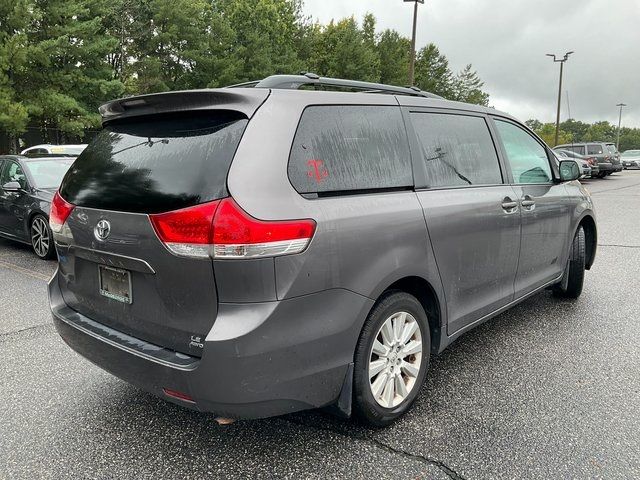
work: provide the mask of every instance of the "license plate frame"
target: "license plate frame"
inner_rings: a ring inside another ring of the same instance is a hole
[[[130,271],[105,265],[98,265],[99,293],[103,296],[116,301],[129,305],[133,303],[131,275]]]

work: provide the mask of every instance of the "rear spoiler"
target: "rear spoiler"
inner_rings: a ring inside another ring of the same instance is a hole
[[[132,117],[190,111],[223,110],[230,110],[240,112],[250,118],[264,102],[270,94],[270,89],[236,88],[238,89],[210,89],[168,92],[129,97],[108,102],[99,108],[103,125],[113,121]]]

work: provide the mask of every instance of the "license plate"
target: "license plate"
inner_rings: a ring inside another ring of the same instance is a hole
[[[132,303],[131,276],[129,271],[101,265],[99,265],[99,282],[100,294],[111,299],[128,304]]]

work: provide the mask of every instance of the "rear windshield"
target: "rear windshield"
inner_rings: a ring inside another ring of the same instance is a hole
[[[613,144],[606,144],[606,146],[609,152],[613,154],[617,153],[617,150],[615,145]]]
[[[589,144],[587,148],[588,148],[588,154],[594,154],[599,155],[604,153],[602,145],[593,144]]]
[[[141,213],[156,213],[179,209],[227,196],[226,178],[232,160],[248,120],[238,112],[221,112],[191,113],[186,115],[157,118],[144,118],[107,126],[78,158],[64,180],[60,190],[63,198],[75,205],[106,210]]]

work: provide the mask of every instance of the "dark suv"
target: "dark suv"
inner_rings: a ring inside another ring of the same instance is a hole
[[[65,178],[52,207],[51,222],[59,255],[59,270],[48,286],[54,321],[61,336],[76,351],[124,380],[178,404],[226,417],[257,418],[330,405],[378,425],[388,424],[406,411],[420,392],[432,355],[441,352],[460,335],[541,290],[551,287],[558,296],[577,298],[596,253],[596,226],[592,200],[577,180],[579,172],[574,161],[556,163],[549,148],[519,121],[492,109],[443,100],[419,90],[304,76],[275,76],[243,87],[156,94],[114,101],[101,108],[105,128],[78,159]]]
[[[577,143],[554,146],[554,150],[568,150],[589,157],[595,158],[599,169],[598,177],[603,178],[614,173],[622,171],[623,168],[620,160],[620,156],[614,144],[601,142],[590,142],[586,143]]]

